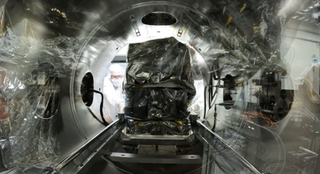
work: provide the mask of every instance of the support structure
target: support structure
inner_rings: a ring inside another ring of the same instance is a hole
[[[134,173],[134,171],[142,173],[171,173],[192,171],[195,173],[204,174],[219,171],[226,173],[239,173],[244,172],[249,173],[260,174],[264,173],[257,169],[233,149],[219,136],[208,128],[198,120],[193,120],[192,124],[193,130],[193,136],[185,140],[153,140],[151,141],[135,139],[131,140],[124,137],[122,131],[125,127],[125,122],[123,118],[110,125],[99,135],[89,143],[81,148],[71,156],[68,157],[52,171],[63,174],[66,173],[88,173],[86,172],[102,173],[107,171],[121,174],[129,172]],[[96,168],[99,163],[99,170]]]

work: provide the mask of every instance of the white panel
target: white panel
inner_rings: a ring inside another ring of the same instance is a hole
[[[281,80],[281,89],[288,90],[298,90],[298,83],[294,83],[289,76],[284,76],[286,77],[282,77]]]

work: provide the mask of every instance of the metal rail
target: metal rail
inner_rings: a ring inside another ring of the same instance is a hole
[[[206,154],[207,157],[203,156],[204,154],[173,155],[147,155],[128,153],[114,152],[110,149],[103,153],[105,158],[113,162],[128,163],[164,164],[202,164],[202,167],[216,166],[222,170],[230,170],[227,172],[236,172],[241,171],[245,168],[248,173],[257,174],[264,174],[260,171],[230,146],[218,135],[207,127],[200,121],[196,121],[193,125],[193,130],[197,138],[203,145],[207,149],[209,149],[210,154]],[[100,134],[91,141],[75,152],[56,167],[56,171],[59,173],[76,173],[82,169],[94,156],[101,155],[101,149],[110,145],[107,143],[112,143],[115,139],[120,137],[121,132],[125,126],[123,122],[118,121],[112,124],[111,124]]]
[[[202,163],[202,159],[200,155],[146,155],[126,153],[112,153],[108,158],[113,161],[118,162],[140,163],[153,164],[197,164]]]
[[[195,132],[198,139],[205,145],[209,147],[209,148],[213,150],[212,155],[219,156],[219,160],[213,159],[216,164],[224,162],[226,165],[230,165],[229,167],[233,170],[235,170],[235,166],[240,166],[245,168],[252,173],[259,174],[264,174],[260,171],[242,156],[236,151],[222,138],[217,134],[207,127],[200,121],[198,119],[197,124],[194,128],[194,132]],[[219,161],[222,160],[224,161]]]
[[[90,141],[74,152],[68,157],[55,167],[55,170],[59,173],[76,173],[84,166],[109,142],[110,142],[119,136],[121,132],[125,125],[124,122],[117,120],[105,128],[103,131]]]

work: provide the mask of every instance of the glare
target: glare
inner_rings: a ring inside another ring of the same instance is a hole
[[[313,12],[312,17],[316,19],[320,16],[320,12],[316,13],[314,13]]]
[[[286,1],[286,2],[279,11],[278,14],[280,16],[286,17],[289,12],[290,11],[295,8],[299,6],[300,5],[299,2],[301,1],[295,0],[290,0]]]
[[[14,89],[14,85],[11,83],[9,83],[8,88],[9,89]]]
[[[19,89],[25,89],[25,85],[21,84],[19,85]]]

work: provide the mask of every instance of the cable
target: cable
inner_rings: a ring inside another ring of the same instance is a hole
[[[217,108],[215,104],[214,113],[214,122],[212,130],[213,132],[215,130],[217,118]]]
[[[215,87],[215,91],[213,94],[212,88],[214,87],[212,77],[214,80],[218,80],[218,86],[220,85],[220,76],[219,67],[219,63],[217,63],[218,69],[217,74],[216,71],[215,70],[213,74],[214,75],[210,74],[209,86],[206,86],[205,85],[204,92],[204,119],[203,117],[204,121],[207,117],[207,92],[206,92],[208,87],[209,87],[209,111],[212,108],[214,99],[218,99],[216,98],[215,98],[217,94],[218,90],[218,88],[216,85]],[[214,69],[214,64],[213,67],[212,69]],[[217,78],[216,76],[217,75]]]
[[[212,98],[216,100],[212,100],[210,104],[210,110],[214,104],[214,103],[217,99],[216,94],[217,96],[218,88],[217,86],[215,89],[215,91],[212,97]],[[220,81],[218,84],[219,87],[220,83]],[[213,103],[213,101],[214,101],[214,102]]]
[[[92,89],[92,93],[93,92],[100,94],[101,96],[100,111],[101,118],[104,124],[104,125],[108,126],[109,125],[105,119],[104,117],[103,110],[103,105],[104,97],[102,92]]]
[[[212,102],[212,98],[213,100],[212,96],[212,92],[213,93],[212,87],[210,88],[209,89],[209,109]],[[214,74],[210,73],[209,85],[212,86],[213,86],[213,75]]]
[[[210,72],[209,87],[209,92],[208,90],[209,95],[208,98],[209,96],[209,101],[208,106],[209,104],[209,111],[211,108],[211,103],[213,98],[212,97],[212,92],[213,82],[212,78],[216,79],[215,74],[216,74],[214,70],[213,74],[211,73]],[[205,103],[204,110],[205,114],[204,112],[204,119],[206,119],[207,113],[207,88],[209,86],[205,86],[204,93],[204,99]],[[215,66],[214,62],[213,64],[212,67],[213,65],[212,69],[214,69],[214,64]]]
[[[213,99],[214,97],[216,102],[217,97],[216,96],[218,92],[218,87],[216,87],[221,85],[220,84],[221,77],[220,74],[221,76],[220,71],[219,65],[219,61],[218,59],[217,65],[219,69],[217,72],[217,77],[213,78],[216,80],[218,80],[218,82],[217,86],[215,87],[215,91],[213,95]],[[208,104],[210,105],[210,109],[213,105],[212,103]],[[223,65],[221,69],[222,70],[223,70],[225,65]]]
[[[97,121],[104,125],[105,125],[104,122],[97,118],[97,117],[89,107],[88,109],[89,111]]]
[[[207,106],[206,108],[207,104],[207,93],[206,95],[207,86],[205,86],[204,89],[204,121],[206,118],[207,112],[207,108],[206,110]],[[210,103],[209,104],[210,106]]]

